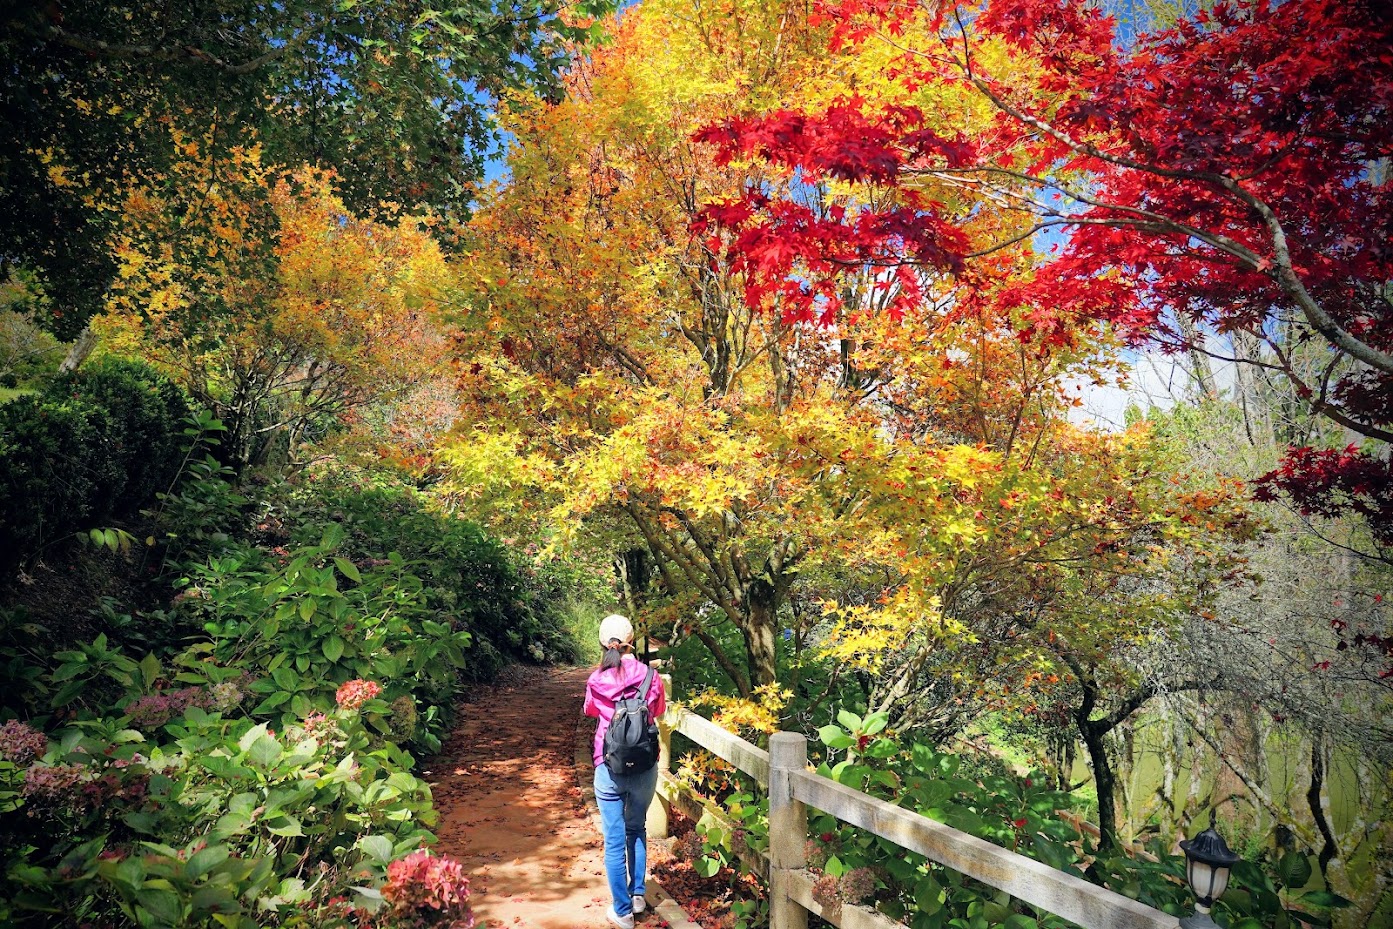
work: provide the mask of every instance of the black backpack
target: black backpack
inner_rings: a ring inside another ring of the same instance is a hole
[[[623,695],[616,701],[614,714],[603,740],[603,757],[608,770],[615,776],[640,774],[652,768],[657,761],[659,740],[656,722],[650,718],[647,696],[654,677],[654,670],[650,666],[642,682],[630,696]]]

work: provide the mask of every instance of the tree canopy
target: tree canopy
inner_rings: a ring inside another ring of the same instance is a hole
[[[204,4],[64,2],[30,3],[20,0],[0,6],[0,56],[5,61],[0,113],[0,263],[39,272],[52,328],[71,337],[97,309],[115,269],[106,241],[126,186],[157,183],[196,139],[205,158],[220,158],[239,146],[262,145],[267,162],[293,169],[303,164],[336,171],[340,193],[352,210],[374,212],[385,203],[458,211],[467,208],[492,142],[488,101],[517,86],[553,93],[570,42],[592,36],[590,18],[611,8],[604,0],[573,5],[544,0],[450,4],[392,0],[377,2],[221,0]]]
[[[1160,31],[1118,42],[1116,20],[1089,3],[1001,0],[977,12],[907,2],[830,4],[834,45],[883,41],[898,51],[893,79],[906,87],[964,88],[978,94],[995,112],[986,127],[941,120],[942,111],[850,95],[828,107],[747,112],[710,125],[700,136],[721,146],[725,159],[757,157],[809,181],[867,181],[885,190],[879,201],[826,217],[755,187],[706,211],[711,221],[735,235],[730,245],[754,301],[777,299],[784,315],[830,317],[841,310],[840,279],[848,267],[886,267],[878,287],[898,287],[898,302],[916,297],[911,268],[965,268],[1021,240],[1057,228],[1068,233],[1032,278],[1002,292],[1002,298],[1031,306],[1029,326],[1065,338],[1079,320],[1105,320],[1135,344],[1209,355],[1284,377],[1310,411],[1378,444],[1393,441],[1393,311],[1387,284],[1393,276],[1388,178],[1393,102],[1393,23],[1384,4],[1219,2]],[[1382,524],[1389,518],[1387,457],[1352,448],[1341,454],[1312,453],[1295,440],[1293,453],[1265,484],[1313,510],[1352,505]],[[965,241],[946,193],[971,191],[1029,219],[1026,227],[989,243]],[[1001,48],[1010,49],[1012,67],[999,66]]]

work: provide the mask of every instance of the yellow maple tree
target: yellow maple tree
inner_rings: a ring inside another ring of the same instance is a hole
[[[230,426],[227,445],[238,463],[247,464],[292,450],[354,419],[366,405],[404,395],[439,373],[445,346],[439,306],[447,284],[446,264],[428,218],[400,217],[396,223],[354,217],[334,191],[332,175],[308,169],[284,175],[262,167],[256,149],[239,150],[233,159],[200,158],[198,140],[188,140],[189,157],[179,165],[183,175],[158,188],[141,184],[128,191],[123,206],[126,220],[114,246],[119,268],[102,316],[93,323],[106,351],[145,355],[170,373]]]

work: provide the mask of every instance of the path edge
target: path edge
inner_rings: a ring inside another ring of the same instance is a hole
[[[603,829],[593,787],[594,765],[592,756],[595,719],[582,715],[577,718],[575,733],[574,773],[582,799],[588,810],[591,824],[597,836],[603,838]],[[652,910],[665,921],[669,929],[704,929],[699,924],[695,923],[676,900],[650,874],[646,882],[648,888],[646,896],[652,901]]]

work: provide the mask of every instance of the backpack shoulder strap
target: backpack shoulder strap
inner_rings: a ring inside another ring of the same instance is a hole
[[[646,703],[648,698],[654,676],[654,670],[650,664],[640,687],[640,691]]]

